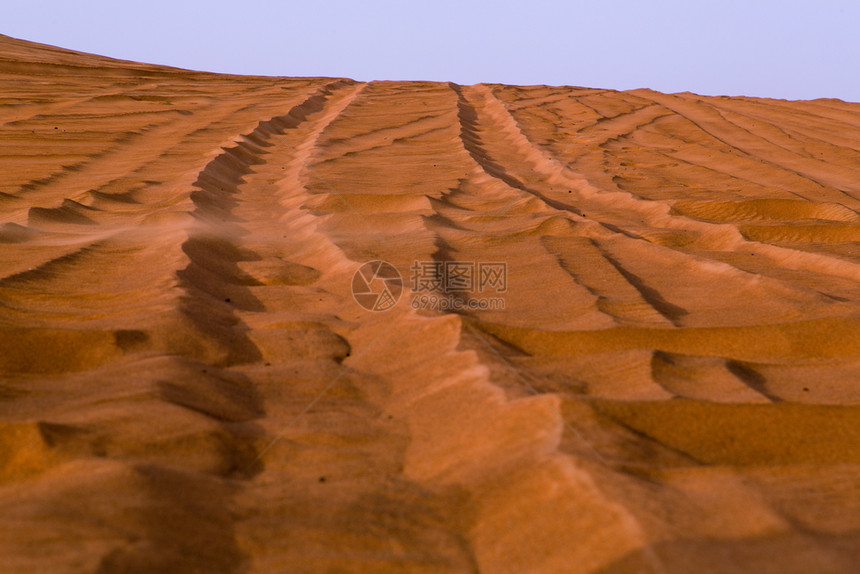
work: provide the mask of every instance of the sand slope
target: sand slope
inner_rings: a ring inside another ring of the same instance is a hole
[[[856,572],[860,546],[860,105],[831,100],[799,102],[570,88],[218,76],[106,59],[0,37],[0,514],[0,571],[7,573],[536,572],[595,573]],[[505,262],[508,270],[503,310],[413,310],[410,268],[416,262]],[[405,278],[400,302],[387,312],[365,311],[351,296],[353,274],[371,259],[391,262]]]

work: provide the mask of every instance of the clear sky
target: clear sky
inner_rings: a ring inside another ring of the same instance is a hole
[[[388,79],[420,79],[471,83],[548,84],[623,89],[646,87],[665,92],[689,91],[710,95],[743,95],[796,99],[834,97],[860,103],[860,0],[603,0],[579,1],[361,0],[284,1],[238,0],[108,1],[32,0],[6,3],[0,11],[0,34],[113,57],[215,72],[292,76],[340,76],[363,80]]]

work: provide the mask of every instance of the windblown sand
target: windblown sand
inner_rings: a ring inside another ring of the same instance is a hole
[[[833,100],[801,102],[575,88],[223,76],[116,61],[0,37],[0,573],[548,572],[573,573],[857,573],[860,554],[860,105]],[[413,264],[459,262],[507,264],[504,309],[414,310],[420,288],[409,279]],[[366,311],[351,296],[354,272],[373,259],[390,262],[404,277],[399,302],[387,311]]]

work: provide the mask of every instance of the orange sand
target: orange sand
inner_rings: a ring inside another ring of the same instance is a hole
[[[614,573],[857,573],[860,557],[860,105],[833,100],[802,102],[573,88],[221,76],[111,60],[0,37],[0,573],[545,572]],[[418,260],[507,263],[504,309],[445,311],[411,309],[410,267]],[[402,299],[388,311],[365,311],[350,294],[354,272],[371,259],[388,261],[404,275]]]

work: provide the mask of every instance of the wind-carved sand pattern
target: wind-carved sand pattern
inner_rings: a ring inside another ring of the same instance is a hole
[[[831,100],[800,102],[571,88],[221,76],[111,60],[0,37],[0,514],[0,571],[13,573],[526,572],[602,573],[856,572],[860,548],[860,105]],[[504,310],[414,311],[409,270],[414,262],[505,262],[509,273]],[[352,276],[363,263],[376,260],[391,262],[405,278],[401,302],[386,312],[366,312],[350,295]]]

